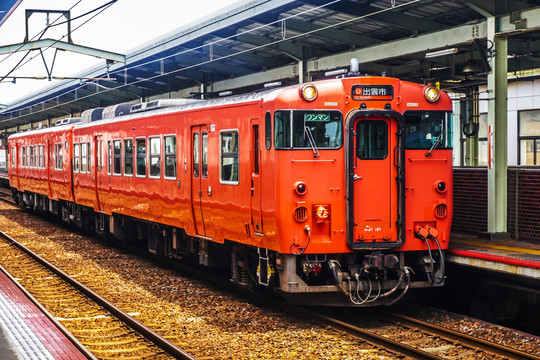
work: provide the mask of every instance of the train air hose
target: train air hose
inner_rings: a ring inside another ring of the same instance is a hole
[[[386,292],[381,293],[382,289],[378,276],[375,276],[378,284],[378,292],[375,296],[371,294],[373,290],[372,280],[370,279],[368,274],[369,289],[365,298],[361,297],[359,292],[360,284],[360,278],[363,270],[355,275],[355,278],[357,282],[356,291],[356,295],[352,288],[352,279],[346,272],[343,279],[349,283],[348,289],[344,286],[340,278],[339,274],[341,266],[337,260],[330,260],[329,265],[333,275],[334,280],[339,289],[350,299],[350,301],[356,305],[361,305],[367,303],[369,303],[381,298],[386,298],[395,293],[402,285],[405,280],[405,286],[400,295],[385,304],[388,306],[392,305],[401,299],[407,292],[410,286],[410,272],[408,268],[400,269],[399,272],[399,278],[395,286]]]

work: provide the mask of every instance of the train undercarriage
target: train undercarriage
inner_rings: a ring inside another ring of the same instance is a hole
[[[343,254],[282,254],[262,248],[253,247],[228,241],[222,244],[187,235],[183,229],[150,222],[118,214],[109,215],[96,212],[91,208],[65,201],[55,201],[43,195],[26,192],[22,193],[13,188],[13,198],[18,205],[42,213],[48,213],[81,229],[112,237],[131,246],[135,246],[156,255],[207,267],[227,269],[230,279],[239,286],[252,290],[260,288],[276,291],[290,302],[309,305],[344,306],[361,306],[390,305],[401,299],[409,289],[444,285],[444,261],[442,252],[418,251],[405,252],[369,250]]]

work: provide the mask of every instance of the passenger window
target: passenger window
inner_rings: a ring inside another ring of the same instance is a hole
[[[196,178],[200,177],[199,176],[199,134],[194,132],[193,137],[193,176]]]
[[[176,136],[164,136],[165,158],[165,178],[172,179],[176,179],[177,173],[177,157]]]
[[[220,136],[221,150],[221,157],[220,172],[221,180],[223,183],[238,184],[239,178],[239,166],[238,131],[228,131],[226,132],[222,132]]]
[[[63,168],[63,163],[62,144],[60,143],[56,144],[55,145],[55,157],[56,155],[55,162],[55,168],[58,170],[62,170]]]
[[[26,146],[23,146],[22,148],[21,157],[21,161],[22,167],[26,167]]]
[[[113,174],[116,175],[121,175],[121,162],[122,158],[121,149],[121,140],[114,140],[113,145],[113,152],[114,156],[113,165]]]
[[[34,167],[34,148],[35,147],[31,146],[29,148],[29,158],[30,160],[29,167],[32,168]]]
[[[109,139],[108,143],[107,154],[107,163],[108,167],[107,171],[108,175],[111,175],[112,165],[112,143]]]
[[[133,174],[133,140],[131,139],[124,139],[124,175],[132,176]]]
[[[373,120],[362,120],[357,123],[356,128],[356,134],[357,157],[363,160],[374,160],[387,158],[388,152],[388,126],[385,121]]]
[[[91,171],[91,144],[89,143],[84,144],[86,145],[87,151],[86,150],[87,158],[87,173],[90,173]]]
[[[78,144],[74,144],[74,157],[73,170],[76,174],[77,173],[79,172],[80,160],[79,155],[80,157],[80,145]]]
[[[161,169],[160,171],[161,163],[161,152],[160,137],[153,137],[149,138],[150,146],[150,178],[160,178],[161,174]]]
[[[81,143],[81,173],[87,173],[89,169],[88,160],[88,151],[87,144],[85,143]]]
[[[203,131],[202,136],[202,174],[203,178],[207,178],[208,176],[208,133]]]
[[[146,176],[146,138],[136,139],[137,151],[137,176]]]
[[[272,128],[271,121],[271,116],[270,112],[267,112],[265,115],[265,146],[267,150],[270,150],[271,148],[271,141],[272,143],[271,132]]]
[[[10,153],[11,159],[11,165],[14,166],[15,166],[16,154],[15,148],[13,145],[11,148],[11,155]]]

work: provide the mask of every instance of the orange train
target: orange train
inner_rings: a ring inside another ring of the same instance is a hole
[[[443,252],[448,246],[452,214],[452,105],[449,96],[436,88],[386,77],[350,76],[225,98],[206,100],[159,100],[86,111],[78,122],[16,134],[9,137],[10,161],[9,179],[15,201],[22,206],[53,214],[80,227],[111,235],[165,257],[189,260],[205,266],[222,266],[230,270],[231,279],[243,287],[275,288],[292,303],[363,306],[395,303],[411,288],[442,286],[445,280]]]

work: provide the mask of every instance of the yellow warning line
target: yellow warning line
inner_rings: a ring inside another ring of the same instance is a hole
[[[523,248],[512,247],[499,245],[490,244],[483,242],[475,241],[471,240],[455,239],[451,239],[449,243],[457,243],[471,245],[479,247],[496,249],[501,250],[505,250],[514,252],[521,253],[536,255],[540,255],[540,250],[536,250]]]

